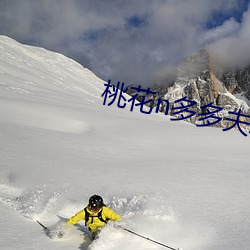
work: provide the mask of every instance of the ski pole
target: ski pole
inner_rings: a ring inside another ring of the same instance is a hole
[[[43,230],[48,230],[48,228],[42,224],[42,223],[37,220],[37,223],[43,227],[45,229]]]
[[[144,236],[130,230],[125,228],[121,228],[124,230],[130,233],[145,239],[152,242],[167,248],[173,250],[181,250],[178,248],[174,248],[166,245],[162,243],[156,241]]]

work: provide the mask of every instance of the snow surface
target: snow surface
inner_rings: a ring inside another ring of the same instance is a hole
[[[69,218],[85,206],[92,193],[102,195],[107,205],[123,217],[122,226],[169,246],[186,250],[250,250],[250,198],[249,137],[245,137],[237,130],[224,131],[213,128],[201,128],[179,121],[170,121],[169,117],[162,114],[142,114],[137,107],[131,113],[129,106],[123,109],[118,108],[116,104],[104,107],[101,95],[105,89],[104,82],[82,66],[62,55],[39,48],[22,45],[7,37],[0,36],[0,204],[1,220],[0,249],[43,249],[136,250],[164,249],[163,247],[131,234],[110,224],[102,230],[99,238],[92,243],[85,234],[86,230],[83,222],[66,230],[65,237],[50,239],[36,221],[40,221],[53,230],[57,226],[65,223],[58,216]]]

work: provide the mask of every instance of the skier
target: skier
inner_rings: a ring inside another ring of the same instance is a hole
[[[75,224],[81,220],[85,220],[85,224],[89,229],[92,233],[92,238],[94,239],[97,235],[101,228],[105,226],[105,225],[109,220],[121,222],[121,217],[112,210],[110,208],[106,207],[101,196],[97,195],[94,195],[89,198],[89,203],[86,207],[70,218],[67,222],[67,224],[71,225]]]

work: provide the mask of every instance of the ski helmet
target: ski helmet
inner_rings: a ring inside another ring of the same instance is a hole
[[[89,204],[90,208],[94,210],[98,210],[103,207],[104,204],[103,201],[102,197],[98,195],[95,195],[91,196],[89,200]]]

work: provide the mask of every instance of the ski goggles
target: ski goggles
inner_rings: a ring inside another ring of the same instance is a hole
[[[96,212],[100,210],[101,208],[97,206],[90,205],[89,207],[91,211]]]

